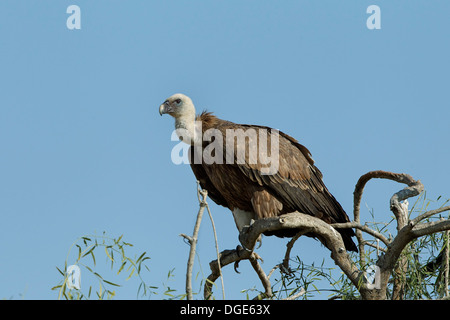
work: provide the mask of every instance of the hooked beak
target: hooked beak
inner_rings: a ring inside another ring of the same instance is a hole
[[[169,113],[170,109],[170,106],[168,102],[169,101],[165,101],[164,103],[160,105],[159,110],[160,115],[162,116],[164,114]]]

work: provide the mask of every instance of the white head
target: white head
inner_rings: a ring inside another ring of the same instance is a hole
[[[168,114],[175,118],[175,119],[189,117],[195,118],[195,108],[191,99],[187,96],[180,93],[178,93],[173,95],[164,101],[164,103],[160,105],[159,110],[160,115]]]
[[[160,105],[159,110],[160,115],[168,114],[175,118],[175,124],[176,132],[179,138],[184,142],[191,145],[196,143],[201,136],[201,128],[198,128],[195,123],[195,108],[191,99],[187,96],[183,94],[178,93],[173,95],[164,101],[164,103]]]

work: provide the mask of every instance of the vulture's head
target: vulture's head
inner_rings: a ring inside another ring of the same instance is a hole
[[[159,110],[160,115],[168,114],[177,119],[187,116],[191,117],[194,116],[195,118],[195,108],[191,99],[187,96],[183,94],[178,93],[173,95],[164,101],[164,103],[160,105]]]
[[[160,105],[159,110],[160,115],[168,114],[175,118],[175,124],[176,132],[179,138],[184,142],[191,145],[195,144],[199,141],[201,141],[197,139],[202,135],[197,133],[197,130],[195,122],[195,108],[193,104],[191,99],[185,95],[178,93],[173,95],[164,101],[164,103]]]

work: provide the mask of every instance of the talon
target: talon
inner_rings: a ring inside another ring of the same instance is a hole
[[[257,242],[258,244],[256,249],[259,249],[262,245],[262,239],[261,235],[260,235],[257,240]]]
[[[239,266],[239,261],[236,261],[234,264],[234,269],[236,273],[240,274],[241,273],[237,270]]]

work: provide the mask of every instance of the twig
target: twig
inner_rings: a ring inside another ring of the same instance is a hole
[[[378,240],[377,238],[377,245],[375,245],[369,242],[370,241],[365,241],[364,245],[365,244],[367,246],[374,248],[383,252],[386,252],[386,249],[381,247],[379,247]],[[379,254],[376,255],[379,256]]]
[[[282,300],[294,300],[298,298],[306,293],[305,289],[302,287],[300,291],[294,295],[286,298]]]
[[[220,264],[220,255],[219,250],[217,237],[216,230],[213,218],[208,204],[206,202],[206,207],[210,218],[213,230],[215,242],[216,251],[218,262],[218,268],[221,280],[222,290],[222,296],[225,301],[225,293],[223,276]]]
[[[262,283],[265,290],[264,295],[265,297],[269,298],[273,295],[270,281],[261,267],[258,262],[258,256],[254,253],[252,253],[249,259],[252,266]]]
[[[219,265],[223,267],[229,264],[243,260],[249,258],[251,253],[243,248],[238,248],[240,249],[225,250],[220,253],[220,257],[216,260],[211,261],[210,264],[211,274],[207,278],[204,287],[204,299],[209,300],[212,294],[212,287],[215,281],[220,275]]]
[[[333,227],[338,229],[343,228],[353,228],[358,229],[367,233],[382,241],[386,246],[388,246],[390,242],[385,236],[378,232],[372,229],[365,225],[362,225],[358,223],[354,222],[349,222],[345,223],[337,223],[330,225]]]
[[[445,231],[450,229],[450,220],[440,220],[442,221],[437,221],[417,224],[410,232],[409,234],[412,238],[412,239],[416,238],[433,233]]]
[[[438,213],[439,213],[450,210],[450,206],[446,206],[437,209],[428,211],[418,216],[410,221],[409,224],[413,227],[419,223],[421,221]]]
[[[450,250],[449,245],[449,238],[450,232],[447,230],[445,233],[446,242],[445,245],[445,253],[444,258],[445,256],[444,271],[444,279],[445,293],[445,297],[449,298],[449,254]]]
[[[281,267],[281,264],[278,264],[274,266],[271,270],[268,275],[269,280],[271,276],[275,270]]]
[[[207,192],[205,191],[202,195],[203,199],[200,199],[200,193],[198,193],[200,203],[200,207],[197,216],[196,222],[194,227],[193,236],[191,237],[181,234],[184,238],[188,239],[190,246],[190,251],[187,265],[186,280],[186,288],[187,300],[193,300],[192,285],[192,273],[195,257],[196,246],[198,238],[198,235],[203,214],[204,210],[206,206],[206,200]]]
[[[281,270],[287,273],[290,273],[289,262],[290,257],[290,253],[292,249],[295,242],[297,241],[299,237],[308,232],[308,230],[298,232],[287,244],[286,247],[287,247],[284,260],[283,261],[281,265],[284,268],[281,268]]]

